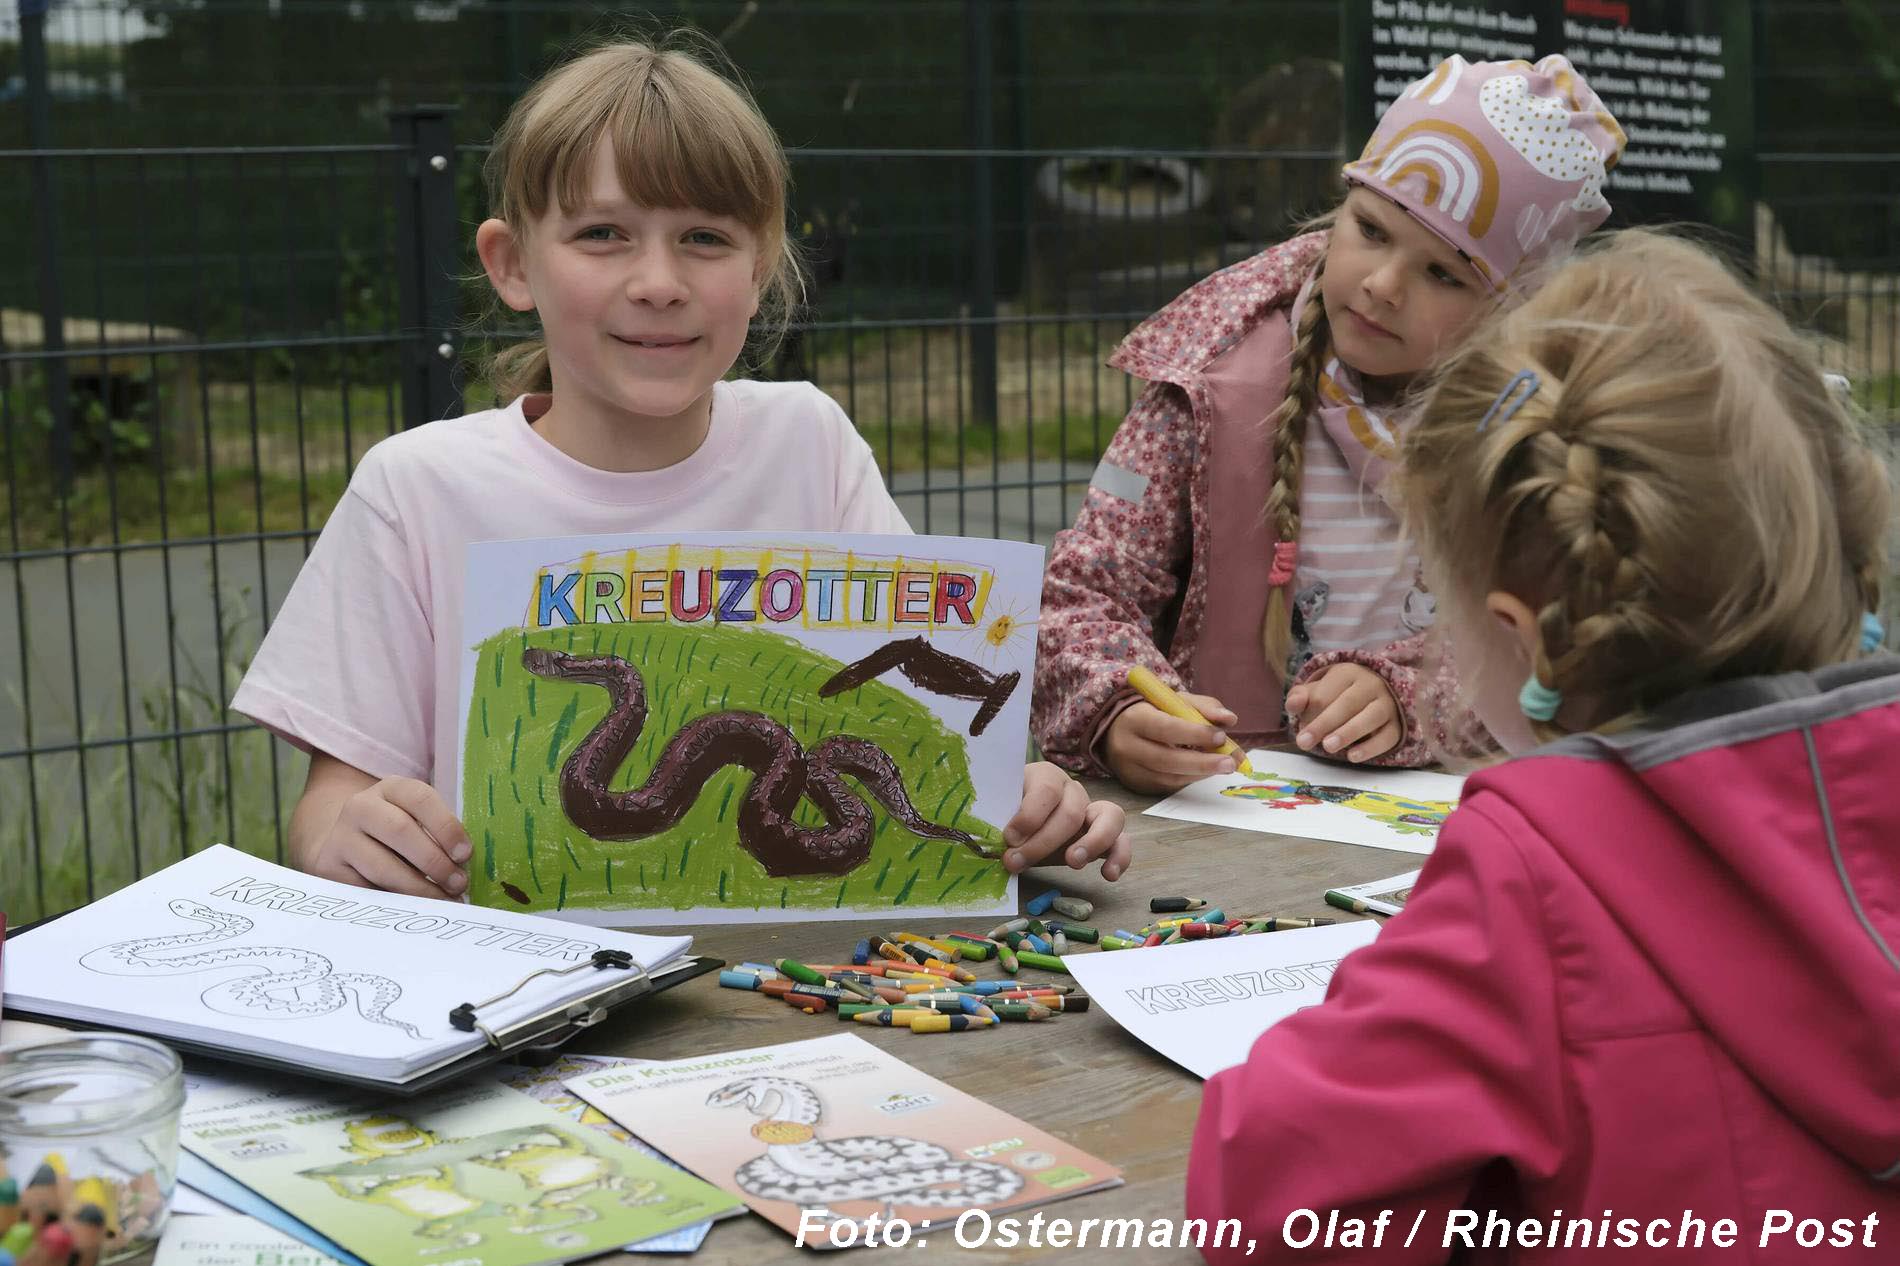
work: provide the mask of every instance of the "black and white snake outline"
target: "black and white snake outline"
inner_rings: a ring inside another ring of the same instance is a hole
[[[575,656],[544,648],[527,648],[522,657],[523,666],[541,677],[599,685],[612,700],[606,716],[585,736],[563,766],[560,777],[562,807],[574,826],[597,840],[632,840],[656,834],[677,824],[695,802],[706,782],[725,765],[740,765],[754,774],[739,807],[738,841],[774,877],[848,874],[870,856],[876,824],[871,808],[840,777],[848,774],[862,783],[896,821],[920,837],[955,841],[986,860],[999,857],[961,830],[928,821],[912,804],[894,760],[870,741],[844,735],[827,738],[805,751],[784,724],[757,712],[729,710],[700,715],[685,723],[667,743],[647,780],[637,789],[615,791],[608,785],[642,732],[648,713],[643,677],[634,665],[614,655]],[[801,798],[809,799],[825,817],[824,827],[801,826],[792,815]]]
[[[344,1007],[351,994],[363,1019],[401,1030],[413,1039],[424,1040],[421,1031],[384,1013],[403,995],[400,985],[385,976],[359,972],[335,972],[331,960],[315,952],[290,947],[231,945],[208,949],[195,948],[242,937],[255,927],[250,919],[182,898],[167,903],[173,915],[210,925],[207,931],[133,939],[96,948],[79,958],[80,965],[99,974],[153,978],[241,966],[246,973],[211,986],[199,996],[207,1008],[225,1015],[262,1018],[299,1018],[326,1015]],[[179,949],[193,952],[161,957]]]

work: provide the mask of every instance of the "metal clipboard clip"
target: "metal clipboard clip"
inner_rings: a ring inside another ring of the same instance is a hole
[[[504,1051],[525,1047],[558,1043],[580,1030],[598,1024],[619,1004],[649,991],[653,982],[646,969],[624,950],[599,949],[589,959],[565,968],[544,968],[525,976],[508,990],[477,1003],[464,1003],[449,1011],[449,1023],[461,1032],[479,1032],[491,1046]],[[538,978],[613,967],[616,978],[606,988],[556,1005],[500,1028],[492,1028],[477,1019],[477,1012],[511,997]]]

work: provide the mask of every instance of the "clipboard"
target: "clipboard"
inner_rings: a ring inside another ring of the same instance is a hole
[[[725,966],[721,959],[686,954],[649,973],[617,951],[603,950],[592,959],[564,969],[543,969],[530,973],[501,994],[455,1007],[448,1018],[452,1026],[467,1032],[480,1032],[485,1045],[396,1081],[318,1067],[309,1063],[237,1050],[197,1040],[147,1033],[133,1026],[84,1022],[85,1031],[107,1030],[150,1036],[184,1055],[234,1067],[266,1069],[302,1078],[356,1087],[405,1098],[439,1088],[487,1066],[505,1061],[530,1064],[551,1060],[566,1042],[637,1002]],[[505,999],[537,977],[591,969],[604,972],[600,987],[505,1026],[492,1029],[481,1023],[481,1009]],[[10,1018],[73,1029],[72,1019],[9,1007]],[[5,929],[6,940],[51,920]]]

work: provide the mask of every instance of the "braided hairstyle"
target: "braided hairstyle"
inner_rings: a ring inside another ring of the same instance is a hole
[[[1614,233],[1564,267],[1525,305],[1496,317],[1439,370],[1403,446],[1396,490],[1454,628],[1483,633],[1483,595],[1499,589],[1517,596],[1535,611],[1540,640],[1531,671],[1576,710],[1565,717],[1597,728],[1626,726],[1668,696],[1716,680],[1816,668],[1857,654],[1862,615],[1878,608],[1890,494],[1885,468],[1823,376],[1809,344],[1717,258],[1686,240],[1653,230]],[[1528,368],[1540,381],[1519,407],[1479,424],[1515,375]],[[1563,732],[1544,723],[1541,738]]]
[[[1320,380],[1330,342],[1330,331],[1320,291],[1326,254],[1322,251],[1315,263],[1308,298],[1300,317],[1288,371],[1286,395],[1266,421],[1274,451],[1273,479],[1265,505],[1265,513],[1277,541],[1287,545],[1298,541],[1300,532],[1300,492],[1303,475],[1303,450],[1308,418],[1317,405]],[[1292,648],[1289,582],[1270,587],[1262,630],[1262,644],[1269,672],[1277,678],[1286,672]],[[1314,223],[1330,224],[1331,217]]]

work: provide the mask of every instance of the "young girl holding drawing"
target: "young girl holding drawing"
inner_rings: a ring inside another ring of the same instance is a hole
[[[687,52],[628,42],[599,47],[551,71],[512,109],[486,164],[493,216],[479,227],[475,245],[499,298],[515,311],[536,311],[545,338],[499,355],[491,375],[504,406],[415,429],[375,445],[355,472],[231,704],[311,754],[311,774],[291,821],[291,855],[298,866],[333,879],[423,895],[456,895],[466,890],[470,840],[441,792],[454,783],[461,640],[457,637],[466,545],[474,541],[634,532],[769,529],[796,532],[908,533],[867,447],[838,406],[810,385],[727,381],[756,315],[783,323],[800,290],[798,262],[784,231],[788,167],[777,139],[747,94]],[[1117,879],[1130,861],[1121,808],[1096,801],[1052,764],[1027,767],[1021,808],[1003,830],[1009,869],[1054,859],[1079,868],[1099,859],[1104,878]]]
[[[1900,725],[1900,660],[1877,650],[1888,477],[1797,333],[1718,262],[1683,241],[1632,231],[1568,264],[1532,300],[1478,334],[1447,368],[1404,439],[1397,493],[1419,544],[1477,713],[1515,758],[1472,776],[1402,914],[1336,971],[1326,1002],[1270,1028],[1245,1062],[1208,1080],[1187,1178],[1190,1215],[1242,1218],[1261,1251],[1209,1259],[1437,1262],[1480,1236],[1491,1213],[1573,1248],[1694,1246],[1725,1218],[1750,1262],[1793,1261],[1825,1234],[1834,1248],[1891,1243],[1900,1203],[1900,871],[1890,827]],[[1392,1209],[1384,1250],[1294,1248],[1282,1226],[1300,1208],[1368,1220]]]
[[[1206,278],[1129,335],[1110,362],[1150,383],[1109,445],[1074,527],[1058,535],[1047,567],[1032,725],[1046,755],[1073,770],[1112,774],[1134,789],[1161,793],[1237,767],[1220,749],[1226,733],[1268,741],[1290,734],[1300,747],[1354,761],[1413,766],[1430,758],[1415,696],[1432,603],[1382,485],[1411,404],[1409,387],[1485,311],[1530,289],[1543,266],[1608,216],[1602,185],[1624,142],[1620,127],[1562,56],[1537,62],[1472,63],[1454,56],[1393,102],[1359,159],[1343,168],[1350,190],[1327,231],[1305,234]],[[1212,726],[1167,715],[1127,686],[1127,671],[1137,664],[1186,689]]]

